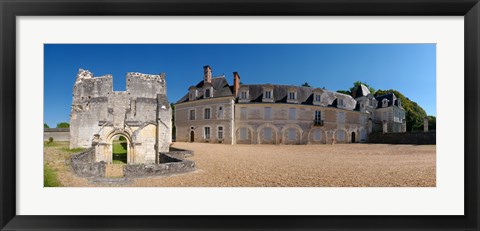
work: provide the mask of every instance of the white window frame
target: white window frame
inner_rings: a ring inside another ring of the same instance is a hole
[[[272,98],[273,92],[273,90],[266,90],[264,93],[264,98],[267,99],[272,99],[273,97]]]
[[[208,108],[204,108],[203,118],[206,120],[210,120],[211,118],[211,110],[212,112],[211,108]],[[208,117],[208,119],[206,115],[207,115],[206,111],[208,110],[206,109],[208,109],[209,114],[208,112]]]
[[[209,140],[210,140],[211,136],[211,127],[209,126],[205,126],[203,130],[203,133],[204,139]],[[208,129],[208,138],[207,135],[207,127]]]
[[[191,109],[190,108],[189,113],[188,117],[189,115],[189,120],[192,120],[190,121],[196,120],[196,109]],[[192,117],[192,111],[193,113],[193,120]]]
[[[296,98],[296,92],[294,91],[289,91],[288,94],[288,98],[286,99],[291,100],[296,100],[297,96]]]
[[[340,98],[338,98],[337,102],[337,106],[344,106],[344,99]]]
[[[240,94],[240,99],[248,99],[248,92],[246,91],[241,91]]]
[[[224,126],[220,125],[218,126],[217,127],[217,139],[219,140],[223,140],[224,138]],[[221,136],[220,138],[220,134],[221,132]]]
[[[321,102],[321,94],[315,94],[314,97],[315,95],[314,100],[316,102]]]
[[[223,119],[224,117],[225,108],[222,104],[222,106],[219,106],[217,109],[217,119]]]

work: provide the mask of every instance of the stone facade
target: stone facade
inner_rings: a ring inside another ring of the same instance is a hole
[[[73,98],[70,119],[70,148],[83,147],[87,148],[93,146],[95,150],[95,162],[101,162],[112,163],[112,141],[121,135],[127,139],[127,164],[156,164],[157,153],[168,151],[171,140],[171,108],[166,96],[166,85],[165,74],[155,75],[136,73],[127,73],[127,82],[126,91],[113,91],[112,75],[96,77],[90,72],[80,69],[77,76],[73,90]]]
[[[405,111],[401,106],[401,102],[392,94],[374,97],[364,85],[359,86],[351,96],[319,88],[293,86],[269,84],[240,84],[240,77],[237,72],[233,72],[233,86],[229,85],[224,76],[211,78],[212,70],[210,66],[204,66],[204,80],[189,88],[189,92],[176,103],[175,125],[177,141],[188,142],[205,142],[239,144],[319,144],[367,142],[369,134],[379,129],[385,133],[396,132],[406,132]],[[219,106],[224,110],[221,117],[217,117]],[[218,134],[220,126],[223,139],[219,140]]]

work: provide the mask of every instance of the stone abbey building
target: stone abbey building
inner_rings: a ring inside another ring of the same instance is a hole
[[[405,112],[401,105],[401,101],[393,94],[374,97],[364,85],[359,86],[352,96],[317,88],[269,84],[240,84],[240,77],[237,72],[233,72],[233,85],[230,85],[224,76],[212,77],[212,70],[211,66],[205,66],[203,80],[193,86],[189,87],[188,91],[175,105],[176,140],[183,142],[203,142],[237,144],[305,144],[350,143],[367,142],[369,134],[373,132],[382,132],[386,133],[406,131]]]
[[[89,71],[80,69],[73,90],[73,99],[70,117],[70,148],[82,147],[86,148],[94,146],[95,152],[95,162],[101,162],[112,163],[112,141],[122,135],[127,141],[127,164],[155,164],[158,152],[168,152],[171,141],[171,108],[166,96],[166,85],[165,74],[155,75],[136,73],[127,73],[126,80],[126,91],[113,91],[113,80],[111,75],[96,77]]]

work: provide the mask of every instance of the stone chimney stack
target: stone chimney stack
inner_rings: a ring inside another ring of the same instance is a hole
[[[238,96],[238,92],[240,83],[240,77],[238,73],[239,72],[233,72],[234,79],[233,80],[233,93],[236,98]]]
[[[212,74],[212,70],[210,66],[209,65],[205,65],[207,66],[204,66],[204,83],[211,83]]]

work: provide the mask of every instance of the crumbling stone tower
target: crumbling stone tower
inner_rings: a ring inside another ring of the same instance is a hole
[[[112,140],[120,135],[126,138],[128,144],[127,164],[153,164],[157,162],[156,157],[158,152],[168,152],[171,141],[171,108],[166,96],[166,85],[165,74],[155,75],[136,73],[127,73],[127,80],[126,91],[113,91],[112,75],[94,77],[92,73],[86,70],[80,69],[77,75],[73,91],[73,98],[70,117],[70,148],[83,147],[95,147],[95,162],[104,161],[108,163],[112,163]]]

